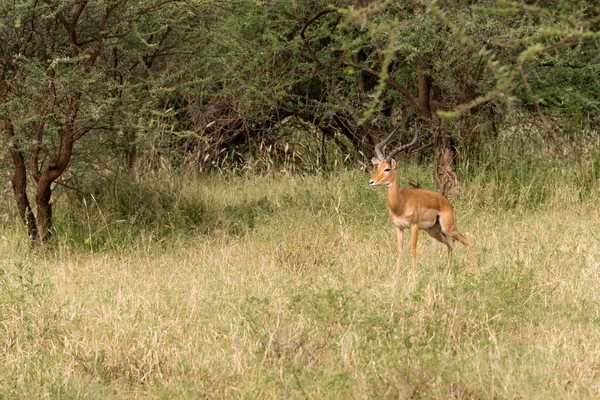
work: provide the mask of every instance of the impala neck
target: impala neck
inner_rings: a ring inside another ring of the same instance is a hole
[[[395,210],[402,209],[404,205],[398,189],[398,177],[396,176],[390,183],[390,184],[387,188],[387,193],[388,205],[390,210]]]

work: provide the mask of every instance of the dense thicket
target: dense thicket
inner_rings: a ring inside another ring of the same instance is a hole
[[[274,167],[308,170],[331,167],[335,163],[354,165],[371,157],[373,145],[397,124],[421,125],[421,138],[413,150],[432,166],[433,176],[441,192],[448,193],[460,182],[455,166],[489,158],[489,148],[510,138],[520,146],[526,141],[543,155],[564,157],[595,154],[594,141],[598,141],[600,79],[600,8],[585,1],[424,1],[398,2],[354,0],[284,0],[262,1],[232,0],[142,0],[134,2],[103,0],[13,0],[0,3],[0,126],[3,151],[2,170],[11,177],[13,197],[32,240],[44,244],[52,229],[52,191],[58,186],[80,190],[83,177],[112,174],[122,169],[157,168],[168,165],[201,171],[232,166]]]

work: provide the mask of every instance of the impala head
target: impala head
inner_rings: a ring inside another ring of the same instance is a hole
[[[399,146],[393,150],[385,157],[382,148],[387,142],[389,142],[400,126],[396,127],[383,141],[375,146],[376,157],[371,158],[372,163],[377,166],[377,171],[371,179],[369,183],[371,187],[382,186],[390,186],[397,178],[397,166],[396,162],[393,158],[397,153],[415,144],[418,138],[418,128],[415,122],[415,134],[413,140],[409,143]]]
[[[385,186],[390,186],[397,177],[397,165],[395,160],[393,159],[389,162],[386,160],[381,160],[374,156],[371,160],[373,164],[377,166],[377,170],[375,174],[371,179],[369,183],[370,187]]]

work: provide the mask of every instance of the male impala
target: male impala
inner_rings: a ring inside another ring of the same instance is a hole
[[[369,182],[371,187],[386,186],[389,211],[392,220],[396,227],[397,239],[397,248],[396,273],[399,273],[403,245],[404,229],[411,227],[411,251],[413,271],[416,271],[416,249],[419,229],[423,229],[431,236],[447,246],[448,252],[447,268],[449,269],[451,260],[452,251],[455,239],[462,243],[467,249],[475,266],[478,266],[467,239],[459,233],[455,220],[454,208],[450,202],[440,194],[423,189],[398,188],[398,180],[397,165],[393,157],[402,150],[414,145],[418,137],[418,129],[415,124],[415,136],[410,143],[397,147],[385,157],[381,148],[392,138],[398,127],[385,139],[375,147],[376,157],[372,158],[372,163],[377,166],[377,172]]]

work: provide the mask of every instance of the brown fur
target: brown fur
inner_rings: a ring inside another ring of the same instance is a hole
[[[390,216],[396,227],[397,237],[397,249],[396,274],[400,272],[400,263],[403,246],[404,229],[411,227],[411,245],[412,267],[416,272],[416,248],[419,229],[423,229],[431,236],[447,246],[448,252],[447,269],[450,265],[454,240],[461,242],[467,249],[476,267],[477,263],[468,241],[458,230],[455,220],[455,214],[453,206],[445,197],[438,193],[423,189],[398,188],[398,176],[395,160],[388,161],[373,158],[371,162],[378,167],[377,171],[370,181],[370,186],[385,186],[387,190],[388,205]]]

